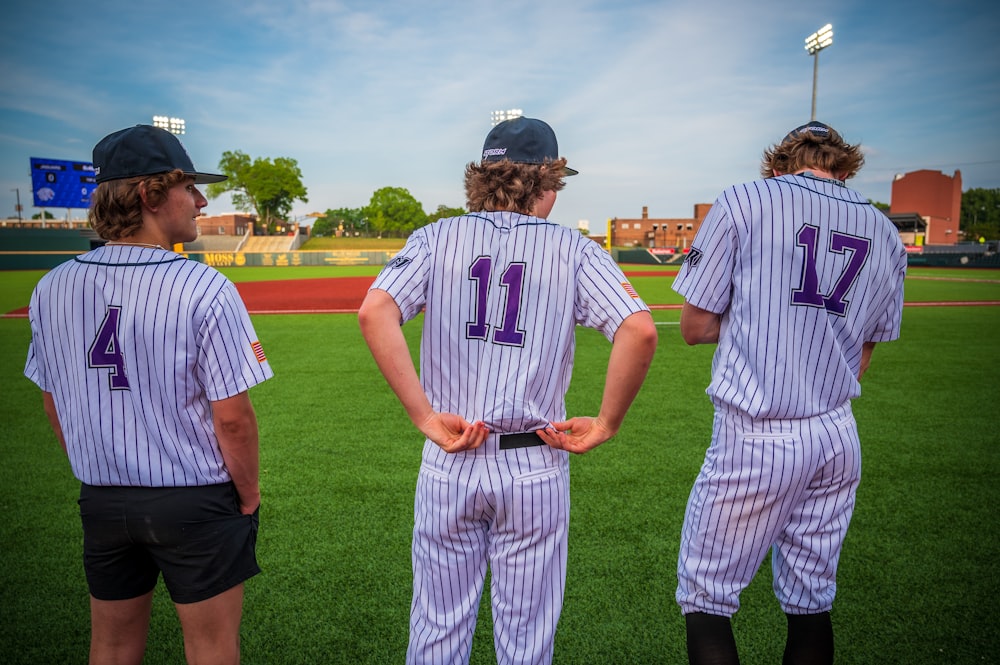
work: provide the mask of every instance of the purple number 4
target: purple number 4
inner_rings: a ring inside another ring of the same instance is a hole
[[[109,385],[112,390],[120,390],[129,389],[129,383],[125,371],[124,357],[121,351],[118,335],[118,324],[121,307],[117,306],[110,306],[93,342],[89,351],[89,368],[110,368]]]
[[[524,345],[524,330],[517,330],[521,295],[523,284],[525,263],[510,263],[502,273],[499,281],[506,293],[503,322],[501,327],[494,331],[492,341],[497,344],[517,346]],[[475,260],[469,269],[469,279],[476,283],[476,309],[473,320],[467,323],[467,336],[472,339],[486,340],[489,326],[485,321],[492,266],[492,257],[482,256]]]
[[[845,298],[865,264],[870,250],[871,240],[834,231],[830,237],[829,251],[840,254],[850,251],[850,256],[847,263],[830,293],[826,295],[820,293],[816,258],[819,241],[819,227],[806,224],[800,228],[796,237],[798,246],[805,248],[805,258],[799,287],[792,292],[791,301],[796,305],[823,307],[834,315],[843,316],[846,312],[850,302]]]

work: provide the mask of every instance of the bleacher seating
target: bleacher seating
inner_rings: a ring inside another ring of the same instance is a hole
[[[194,242],[184,243],[184,251],[193,252],[205,251],[208,252],[231,252],[236,250],[242,240],[242,236],[232,236],[222,235],[218,236],[200,235]]]
[[[294,236],[251,236],[246,243],[241,249],[242,252],[251,253],[282,252],[290,251]]]

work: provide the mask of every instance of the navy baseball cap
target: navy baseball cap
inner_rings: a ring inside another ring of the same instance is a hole
[[[517,163],[542,164],[547,160],[559,160],[558,144],[554,132],[549,125],[540,120],[521,116],[498,123],[489,133],[484,143],[482,155],[482,163],[506,160]],[[577,175],[578,171],[565,166],[564,171],[565,176]]]
[[[142,124],[118,131],[103,138],[93,149],[93,162],[96,182],[166,173],[178,169],[194,178],[197,185],[224,181],[228,176],[197,172],[189,156],[175,135],[162,128]]]
[[[836,135],[836,131],[829,126],[821,122],[814,120],[798,127],[787,134],[782,140],[783,143],[798,136],[803,133],[810,133],[819,138],[827,139]]]

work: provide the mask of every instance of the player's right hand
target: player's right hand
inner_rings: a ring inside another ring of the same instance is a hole
[[[608,428],[599,418],[583,417],[577,417],[561,422],[554,422],[547,428],[536,430],[539,436],[549,447],[565,450],[572,453],[583,454],[612,438],[616,432]]]
[[[420,428],[426,437],[436,444],[446,452],[451,453],[474,449],[482,445],[486,440],[489,434],[489,429],[481,420],[471,424],[457,414],[432,412],[424,422]]]

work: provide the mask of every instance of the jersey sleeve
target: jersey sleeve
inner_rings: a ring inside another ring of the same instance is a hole
[[[733,265],[735,254],[735,235],[731,220],[724,206],[717,201],[702,224],[672,286],[675,291],[683,296],[688,303],[705,310],[719,314],[723,313],[729,304],[732,287]]]
[[[880,308],[881,314],[875,321],[871,331],[866,334],[865,342],[885,342],[899,339],[904,299],[904,282],[908,259],[905,248],[897,234],[890,234],[890,240],[894,246],[891,255],[894,262],[894,269],[890,275],[885,293],[884,305]]]
[[[640,311],[648,311],[648,307],[640,297],[610,254],[588,239],[593,248],[588,246],[578,269],[577,289],[575,311],[576,320],[579,325],[599,330],[609,341],[613,341],[614,336],[623,321],[630,315]]]
[[[53,392],[45,370],[44,359],[40,354],[36,354],[36,345],[40,346],[42,342],[39,337],[38,324],[35,315],[37,311],[38,302],[37,287],[33,292],[29,304],[29,322],[31,330],[31,339],[29,343],[28,354],[23,374],[45,392]]]
[[[215,402],[236,395],[272,377],[273,373],[251,322],[244,304],[235,287],[228,279],[210,304],[208,312],[198,331],[199,346],[198,371],[208,399]]]
[[[402,250],[393,257],[384,267],[374,281],[371,288],[384,290],[392,297],[400,309],[403,322],[408,321],[421,312],[426,303],[426,286],[430,269],[431,258],[426,235],[426,228],[416,231],[410,236]]]

